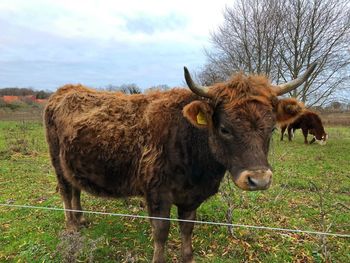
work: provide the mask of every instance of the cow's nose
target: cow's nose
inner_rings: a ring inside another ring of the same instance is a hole
[[[259,190],[263,190],[268,189],[271,184],[273,172],[269,169],[260,169],[258,170],[246,170],[240,173],[238,177],[236,178],[235,183],[237,186],[244,190],[252,191]]]
[[[272,178],[272,173],[270,169],[269,169],[265,171],[251,172],[251,174],[247,175],[247,181],[248,185],[251,190],[264,190],[268,188],[269,188]]]

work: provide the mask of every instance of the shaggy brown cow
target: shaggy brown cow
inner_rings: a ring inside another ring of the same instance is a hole
[[[311,144],[316,141],[323,146],[328,138],[327,132],[326,134],[320,118],[317,114],[309,110],[305,110],[296,120],[288,125],[283,125],[281,128],[281,142],[283,139],[283,135],[288,126],[288,137],[289,141],[291,141],[296,129],[301,129],[304,136],[304,143],[308,145],[308,139],[307,141],[308,132],[314,136],[310,143]]]
[[[245,190],[265,190],[271,185],[272,172],[267,160],[270,139],[276,122],[288,123],[296,118],[303,109],[295,99],[278,99],[278,95],[284,94],[302,83],[313,70],[315,65],[301,78],[279,86],[272,86],[265,77],[255,76],[235,75],[231,80],[208,87],[200,87],[193,82],[189,73],[185,67],[185,78],[192,92],[185,89],[174,89],[163,92],[153,92],[148,94],[126,95],[120,93],[98,92],[79,85],[67,85],[59,89],[50,98],[45,111],[46,134],[52,162],[56,172],[60,192],[66,209],[82,209],[80,202],[80,191],[83,190],[97,196],[112,197],[142,196],[146,199],[149,215],[153,217],[169,217],[172,204],[177,206],[179,219],[194,220],[197,209],[203,201],[216,193],[226,170],[229,170],[236,185]],[[164,249],[169,229],[169,221],[152,219],[154,246],[153,262],[165,262]],[[180,222],[182,245],[181,251],[184,262],[193,262],[191,238],[194,224],[189,222]],[[68,229],[77,230],[84,221],[82,213],[65,211],[66,222]]]

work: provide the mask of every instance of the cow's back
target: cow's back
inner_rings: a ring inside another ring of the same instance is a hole
[[[147,97],[143,95],[125,95],[120,93],[102,92],[97,92],[79,85],[66,85],[58,90],[50,99],[45,110],[45,120],[47,139],[53,164],[63,170],[66,178],[74,184],[87,191],[97,195],[118,196],[135,195],[140,191],[139,187],[131,182],[136,182],[133,177],[137,175],[138,163],[144,143],[147,139],[146,124],[143,117],[143,113],[148,104]]]

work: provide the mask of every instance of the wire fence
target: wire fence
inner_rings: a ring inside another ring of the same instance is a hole
[[[344,238],[350,238],[350,234],[324,232],[309,230],[292,229],[275,227],[249,225],[232,223],[217,222],[205,221],[189,220],[173,218],[155,217],[150,216],[129,214],[117,213],[106,212],[83,210],[66,209],[62,208],[52,207],[36,206],[26,205],[6,204],[0,203],[0,206],[5,207],[21,209],[33,209],[42,210],[59,211],[78,212],[82,212],[88,214],[103,215],[132,218],[147,219],[161,220],[179,222],[186,222],[191,223],[212,225],[219,226],[232,227],[236,227],[252,229],[260,230],[273,231],[295,233],[309,234],[313,235],[330,236]]]

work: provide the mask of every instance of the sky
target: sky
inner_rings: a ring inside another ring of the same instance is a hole
[[[92,87],[100,88],[109,85],[135,84],[144,89],[156,85],[183,86],[183,66],[187,66],[192,71],[198,71],[206,62],[204,48],[210,49],[210,33],[216,30],[223,21],[223,11],[225,7],[232,5],[233,1],[225,0],[206,1],[194,0],[149,0],[145,1],[125,0],[0,0],[0,88],[9,87],[31,87],[36,89],[53,90],[67,83],[79,83]]]

